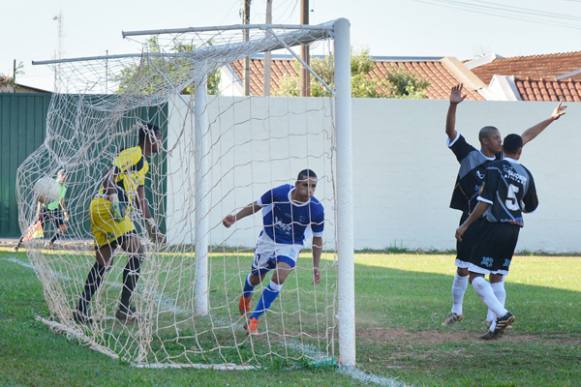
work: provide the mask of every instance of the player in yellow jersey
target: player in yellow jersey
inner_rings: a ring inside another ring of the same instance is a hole
[[[91,323],[89,303],[102,281],[106,270],[111,267],[113,253],[118,245],[129,254],[129,260],[123,272],[123,287],[120,301],[116,316],[121,321],[125,323],[135,322],[134,310],[130,305],[130,300],[139,277],[141,262],[144,254],[144,250],[131,219],[131,212],[139,211],[143,217],[150,238],[156,243],[165,243],[165,236],[160,233],[150,211],[144,192],[145,179],[149,169],[147,157],[158,152],[161,144],[161,134],[159,128],[150,124],[140,124],[139,135],[139,145],[122,150],[113,161],[113,165],[105,175],[98,193],[90,203],[90,211],[91,230],[95,240],[96,262],[88,274],[83,292],[79,300],[78,306],[73,315],[75,321],[84,324]]]

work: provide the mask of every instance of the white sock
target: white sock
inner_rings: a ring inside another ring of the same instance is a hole
[[[508,312],[500,302],[495,295],[493,290],[489,282],[482,277],[475,277],[472,282],[473,287],[482,300],[492,311],[498,317],[504,316]]]
[[[491,286],[496,297],[500,303],[504,306],[505,306],[506,300],[506,291],[504,285],[504,280],[495,283],[491,283]]]
[[[496,314],[490,309],[488,309],[486,319],[488,321],[495,321],[496,317]]]
[[[454,278],[452,286],[452,295],[453,303],[452,307],[451,312],[459,315],[463,315],[463,301],[464,297],[468,284],[468,276],[460,276],[456,271]]]
[[[504,285],[504,280],[499,282],[491,283],[491,286],[496,297],[503,307],[505,306],[506,298],[506,291]],[[487,320],[491,321],[489,329],[490,331],[494,331],[496,327],[496,316],[489,308],[488,311]]]

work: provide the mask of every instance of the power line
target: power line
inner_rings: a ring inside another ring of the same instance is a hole
[[[532,22],[558,26],[566,28],[581,30],[581,16],[545,11],[529,8],[507,5],[490,1],[482,1],[475,2],[464,0],[412,0],[416,2],[436,6],[453,8],[468,12],[528,22]]]

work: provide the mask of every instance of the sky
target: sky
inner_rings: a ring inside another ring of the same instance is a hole
[[[581,0],[310,0],[310,23],[314,24],[342,17],[350,19],[352,47],[357,51],[366,49],[374,56],[453,56],[463,60],[489,53],[510,56],[575,51],[581,50]],[[53,76],[48,66],[31,66],[31,60],[54,59],[60,43],[62,57],[74,57],[135,52],[136,44],[123,39],[120,31],[234,24],[241,24],[240,11],[243,0],[137,0],[105,0],[93,1],[71,0],[21,0],[2,3],[0,73],[11,75],[14,59],[24,64],[16,82],[52,90]],[[273,0],[273,23],[296,24],[300,21],[300,0]],[[264,23],[266,0],[252,0],[251,23]],[[59,40],[58,22],[53,18],[62,14],[62,33]]]

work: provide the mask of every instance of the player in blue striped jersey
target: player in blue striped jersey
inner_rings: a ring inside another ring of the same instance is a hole
[[[253,312],[248,316],[247,331],[251,335],[257,333],[259,317],[268,310],[273,301],[277,298],[287,277],[294,268],[300,251],[304,245],[305,234],[308,229],[312,230],[313,276],[316,285],[320,280],[319,264],[322,250],[324,223],[324,208],[322,204],[314,195],[317,184],[317,177],[314,171],[306,169],[300,172],[294,185],[287,184],[276,187],[263,194],[259,199],[243,208],[237,213],[226,216],[223,220],[224,227],[230,227],[236,222],[250,215],[262,210],[263,229],[260,233],[257,242],[251,270],[246,279],[244,289],[239,301],[239,309],[241,314],[250,313],[251,301],[255,286],[262,282],[268,272],[274,270],[270,283],[264,289],[257,305]]]

